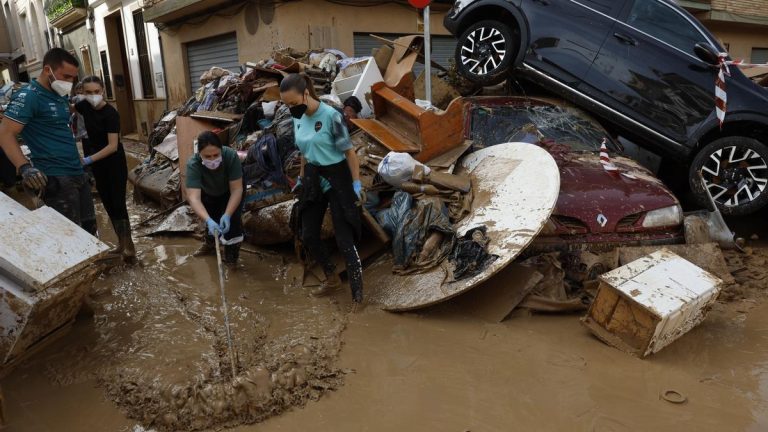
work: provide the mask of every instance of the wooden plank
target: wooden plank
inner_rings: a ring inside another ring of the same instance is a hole
[[[480,286],[457,298],[455,304],[463,310],[484,320],[495,323],[503,321],[522,301],[532,290],[539,281],[543,278],[542,274],[529,267],[513,263],[496,275]]]
[[[198,119],[210,120],[217,121],[221,121],[231,123],[241,120],[243,116],[242,114],[234,114],[222,112],[214,111],[199,111],[192,114],[191,113],[191,117]]]
[[[201,132],[215,129],[214,125],[208,121],[195,119],[190,117],[180,116],[176,118],[177,142],[180,171],[180,185],[182,193],[182,200],[186,200],[186,193],[185,189],[186,179],[186,167],[189,160],[194,154],[194,141]]]
[[[391,151],[413,153],[420,151],[420,147],[411,141],[406,139],[395,132],[390,128],[379,121],[374,119],[354,119],[353,122],[355,124],[377,141]]]

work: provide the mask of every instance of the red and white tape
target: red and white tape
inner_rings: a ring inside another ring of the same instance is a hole
[[[725,77],[731,77],[729,66],[733,65],[739,67],[768,67],[768,63],[762,64],[746,63],[741,60],[727,60],[728,56],[728,53],[718,53],[719,64],[718,73],[716,78],[715,95],[716,114],[721,128],[724,124],[725,116],[727,112],[727,89]]]
[[[605,171],[612,174],[619,172],[618,167],[616,167],[610,159],[608,153],[607,144],[606,146],[607,140],[604,138],[601,144],[600,151],[600,161]]]

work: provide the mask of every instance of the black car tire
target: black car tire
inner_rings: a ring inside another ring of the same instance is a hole
[[[490,20],[484,20],[472,25],[463,32],[459,38],[455,53],[456,67],[460,74],[472,82],[486,86],[498,84],[505,80],[510,72],[518,43],[517,39],[510,27],[498,21]]]
[[[699,176],[701,174],[721,212],[728,215],[744,215],[753,213],[768,204],[768,146],[752,138],[735,136],[717,139],[700,150],[692,162],[689,173],[689,181],[691,188],[699,203],[706,206],[709,201]]]

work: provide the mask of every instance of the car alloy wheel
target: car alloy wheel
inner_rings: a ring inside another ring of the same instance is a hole
[[[768,182],[768,163],[759,153],[749,148],[731,145],[721,148],[711,153],[704,162],[701,171],[705,186],[718,204],[727,207],[733,207],[751,203],[764,193]]]
[[[507,41],[503,33],[497,29],[492,27],[479,27],[470,33],[464,40],[461,50],[461,61],[467,68],[470,73],[480,76],[488,75],[496,70],[503,62],[506,57],[507,53],[506,49]]]

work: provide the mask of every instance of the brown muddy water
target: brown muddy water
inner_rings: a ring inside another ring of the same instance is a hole
[[[139,238],[140,265],[113,269],[95,282],[90,304],[93,312],[80,317],[71,332],[1,379],[7,422],[5,432],[39,432],[183,430],[276,431],[504,431],[527,430],[625,431],[670,430],[721,431],[768,431],[768,304],[765,300],[767,248],[751,248],[748,255],[725,254],[739,284],[728,291],[727,302],[718,302],[703,324],[654,356],[642,361],[601,343],[579,324],[579,315],[530,315],[520,310],[502,324],[490,324],[473,317],[455,300],[418,313],[390,314],[371,306],[351,315],[348,291],[339,291],[333,298],[315,299],[285,279],[287,258],[278,254],[242,254],[240,267],[227,272],[227,293],[238,363],[238,375],[233,381],[226,350],[215,257],[192,258],[199,242],[185,237]],[[660,396],[671,389],[687,398],[684,404],[669,403]],[[130,208],[135,222],[147,215],[143,209]],[[113,237],[104,219],[100,221],[108,241]]]

